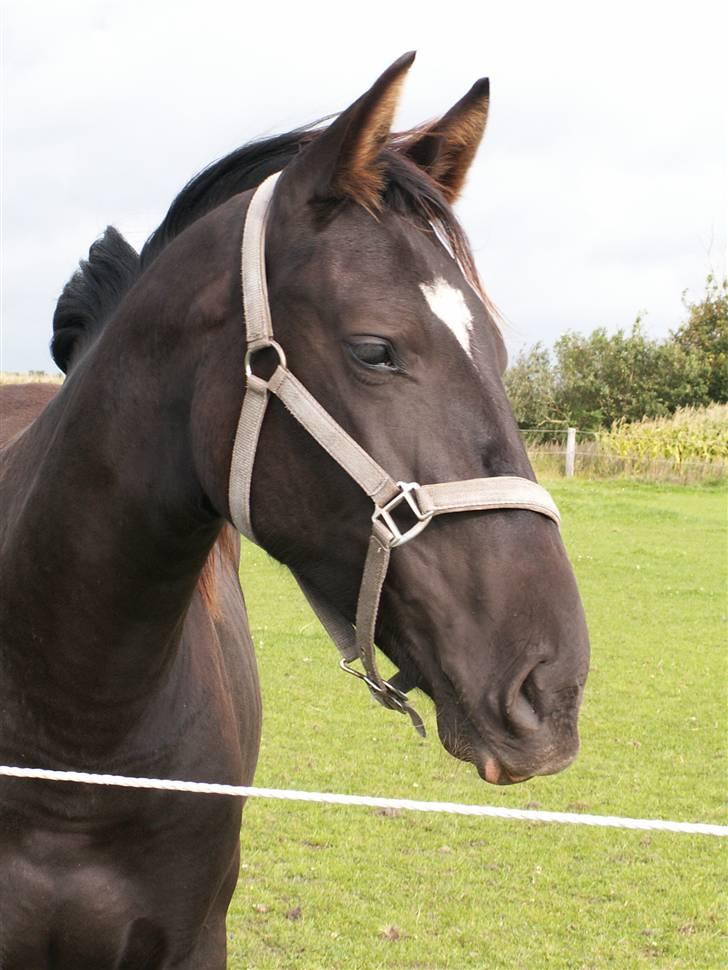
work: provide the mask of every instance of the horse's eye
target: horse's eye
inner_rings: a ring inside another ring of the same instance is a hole
[[[388,369],[397,369],[391,346],[385,341],[371,339],[354,341],[348,344],[349,350],[358,362],[368,367],[381,370]]]

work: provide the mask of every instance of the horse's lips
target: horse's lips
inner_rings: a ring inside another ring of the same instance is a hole
[[[498,784],[503,773],[502,767],[496,760],[496,758],[486,758],[483,770],[484,779],[491,784]]]
[[[508,785],[527,781],[531,776],[517,776],[511,775],[493,756],[487,756],[482,763],[475,764],[480,775],[486,782],[496,785]]]
[[[440,722],[441,708],[436,705],[441,741],[446,750],[454,757],[474,765],[481,779],[490,784],[501,786],[522,783],[532,778],[534,773],[517,775],[508,770],[499,759],[492,754],[492,746],[475,727],[472,719],[465,716],[460,724],[461,732],[467,724],[467,737],[457,736],[461,739],[453,744],[453,734],[443,729]]]

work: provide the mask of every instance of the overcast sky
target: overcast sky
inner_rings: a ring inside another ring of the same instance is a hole
[[[429,2],[305,3],[137,0],[95,2],[2,0],[2,370],[54,369],[47,349],[56,297],[95,237],[111,222],[138,248],[161,219],[177,191],[199,168],[252,138],[287,129],[346,107],[401,53],[417,48],[397,123],[404,128],[445,112],[480,76],[490,75],[492,96],[489,129],[458,209],[489,294],[506,318],[510,352],[539,340],[551,344],[563,331],[628,328],[641,312],[651,335],[664,336],[683,320],[682,291],[699,298],[707,272],[726,266],[726,16],[721,2],[545,3]]]

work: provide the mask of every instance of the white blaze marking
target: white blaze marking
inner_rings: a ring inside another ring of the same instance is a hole
[[[444,278],[438,277],[430,284],[421,283],[420,288],[433,314],[439,318],[450,330],[468,355],[472,360],[471,337],[473,326],[473,319],[462,291],[452,286]]]

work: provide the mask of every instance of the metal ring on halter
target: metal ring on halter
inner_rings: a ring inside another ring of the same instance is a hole
[[[245,374],[248,379],[252,374],[252,359],[254,355],[269,348],[274,350],[278,357],[278,365],[287,368],[287,363],[285,353],[282,347],[275,340],[271,340],[264,345],[253,348],[247,350],[244,361]]]

